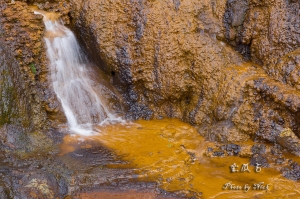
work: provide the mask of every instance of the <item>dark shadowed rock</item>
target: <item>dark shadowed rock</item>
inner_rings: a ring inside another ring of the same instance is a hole
[[[238,1],[232,0],[228,0],[226,4],[226,8],[223,20],[223,29],[218,33],[219,39],[227,41],[231,45],[240,52],[247,58],[258,64],[262,65],[265,70],[269,75],[278,80],[298,89],[299,89],[299,82],[298,78],[299,64],[298,62],[300,42],[299,10],[300,6],[299,1],[275,0],[264,0],[260,1],[252,0],[248,1],[244,0]]]
[[[254,154],[250,160],[250,165],[255,166],[258,164],[262,166],[260,167],[269,167],[268,161],[266,157],[263,155],[259,154],[255,154],[255,156]]]
[[[263,144],[256,144],[252,146],[251,150],[253,154],[265,154],[266,150],[266,146]]]
[[[224,156],[226,154],[222,151],[215,151],[214,153],[213,151],[213,156],[220,157],[220,156]]]
[[[228,155],[231,156],[235,155],[236,156],[240,153],[241,149],[242,148],[238,145],[234,144],[228,144],[224,146],[219,147],[223,150],[225,150]]]
[[[285,176],[287,178],[294,180],[299,180],[300,178],[300,165],[297,163],[293,162],[293,164],[292,162],[289,168],[286,168],[288,167],[282,169],[282,171],[281,171],[284,177]]]

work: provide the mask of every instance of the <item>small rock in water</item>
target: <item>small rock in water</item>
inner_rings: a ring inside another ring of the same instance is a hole
[[[220,156],[224,156],[225,153],[222,151],[215,151],[213,154],[213,156],[218,156],[216,157]]]
[[[294,180],[299,180],[300,178],[300,165],[297,163],[294,162],[290,164],[291,168],[286,168],[282,169],[282,175],[287,178]]]
[[[254,154],[251,159],[250,161],[250,165],[255,166],[258,164],[259,164],[263,167],[268,167],[269,165],[267,158],[263,155],[259,154]]]
[[[298,156],[300,156],[300,141],[298,137],[295,134],[290,128],[285,128],[287,129],[283,129],[277,138],[277,142],[284,148],[288,150],[292,153]]]
[[[256,144],[252,146],[251,150],[253,154],[265,154],[266,150],[266,146],[263,144]]]
[[[239,153],[241,149],[242,148],[238,145],[234,144],[230,144],[226,145],[226,151],[228,155],[233,156],[231,155],[237,156]]]

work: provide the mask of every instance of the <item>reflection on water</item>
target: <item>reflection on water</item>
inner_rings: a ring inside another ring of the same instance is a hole
[[[61,146],[61,155],[71,152],[79,148],[90,148],[101,145],[110,149],[128,163],[125,167],[135,169],[138,177],[142,181],[156,181],[160,187],[168,191],[173,191],[186,194],[189,196],[203,196],[203,198],[300,198],[299,183],[285,179],[279,172],[268,168],[262,168],[261,173],[256,173],[254,167],[249,166],[250,173],[246,172],[230,173],[230,165],[236,163],[241,168],[242,164],[249,163],[249,159],[237,157],[215,158],[207,157],[203,155],[205,148],[211,144],[206,142],[197,132],[194,128],[176,119],[163,119],[165,120],[143,121],[138,121],[134,123],[126,124],[118,124],[99,126],[95,127],[99,133],[90,137],[81,137],[78,135],[66,135]],[[243,190],[223,190],[222,187],[228,182],[243,187],[247,184],[252,187],[247,193]],[[264,185],[271,184],[269,191],[263,190],[253,190],[252,186],[263,181]],[[112,168],[124,168],[124,165],[107,165]]]

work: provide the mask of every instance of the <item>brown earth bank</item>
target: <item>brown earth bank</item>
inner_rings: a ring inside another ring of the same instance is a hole
[[[1,148],[7,152],[12,152],[20,157],[27,157],[29,153],[47,155],[57,152],[56,144],[60,142],[62,134],[56,133],[57,124],[66,123],[61,107],[50,85],[43,39],[44,29],[42,17],[34,14],[29,6],[36,5],[41,9],[61,13],[62,20],[74,30],[90,59],[111,77],[111,81],[123,95],[127,106],[127,119],[160,119],[168,117],[178,118],[195,126],[200,134],[208,140],[226,144],[251,140],[276,143],[272,154],[278,155],[274,161],[285,151],[300,156],[300,112],[300,95],[298,77],[300,73],[300,61],[299,46],[300,42],[299,11],[300,2],[291,0],[266,0],[262,1],[250,0],[237,1],[233,0],[169,0],[165,1],[151,0],[112,1],[98,0],[41,1],[0,1],[0,124]],[[282,171],[286,176],[295,180],[300,180],[300,166],[294,162],[289,162],[290,167]],[[57,176],[48,178],[53,179],[55,186],[61,184],[69,184],[67,174],[58,174],[64,176],[61,183]],[[38,187],[39,192],[43,179],[37,182],[33,181],[34,177],[23,178],[27,184]],[[254,161],[264,162],[267,157],[259,152],[253,154]],[[40,163],[22,162],[22,168],[29,164],[33,165],[26,175],[38,167]],[[226,154],[227,146],[208,154]],[[52,197],[55,191],[44,190],[45,197]],[[67,191],[62,188],[60,195],[66,195]],[[54,170],[51,165],[45,175]],[[40,161],[52,162],[47,158]],[[65,167],[61,172],[68,172]],[[45,154],[40,154],[42,148]],[[12,158],[6,153],[6,158]],[[10,183],[18,184],[16,180]]]

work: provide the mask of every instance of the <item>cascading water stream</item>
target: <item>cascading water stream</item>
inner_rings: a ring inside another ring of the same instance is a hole
[[[61,103],[71,131],[83,135],[89,135],[93,132],[92,127],[93,124],[98,124],[106,120],[117,120],[110,111],[101,98],[101,94],[94,89],[93,82],[89,79],[87,66],[86,65],[87,62],[74,35],[71,30],[62,25],[61,21],[51,19],[51,17],[44,13],[35,11],[35,14],[42,14],[44,17],[44,21],[46,29],[45,40],[47,50],[47,54],[50,62],[49,66],[51,71],[51,76],[54,90]]]

